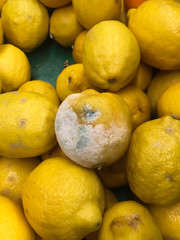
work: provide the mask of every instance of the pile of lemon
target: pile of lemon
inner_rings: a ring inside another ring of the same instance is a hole
[[[126,0],[127,8],[122,0],[71,0],[0,0],[0,154],[0,239],[7,240],[141,240],[149,239],[156,240],[180,240],[180,38],[180,0],[141,0],[136,8],[131,8],[131,0]],[[43,44],[48,37],[63,47],[72,47],[72,55],[75,63],[64,67],[57,77],[55,87],[42,79],[32,79],[31,68],[27,55]],[[112,189],[128,186],[132,193],[128,200],[120,201]]]

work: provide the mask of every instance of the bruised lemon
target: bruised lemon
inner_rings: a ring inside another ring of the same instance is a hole
[[[24,186],[22,196],[24,211],[28,221],[35,231],[43,240],[56,239],[69,239],[74,240],[81,239],[89,233],[97,230],[100,226],[105,204],[103,185],[93,170],[82,167],[67,158],[59,157],[48,159],[39,164],[27,177]]]
[[[23,240],[35,240],[35,234],[32,228],[30,227],[28,222],[21,207],[15,202],[12,200],[4,196],[0,195],[0,220],[1,218],[0,227],[0,239],[9,239],[18,240],[23,238]]]
[[[131,113],[127,104],[123,99],[114,94],[106,92],[107,93],[99,93],[96,91],[86,91],[79,93],[70,95],[63,101],[58,110],[55,121],[55,130],[58,143],[63,151],[70,159],[83,166],[90,168],[102,168],[102,166],[109,165],[118,160],[124,153],[126,151],[131,137],[132,125]]]
[[[46,7],[37,0],[8,0],[4,6],[1,13],[2,23],[4,34],[9,43],[13,44],[21,49],[26,52],[31,52],[38,47],[44,42],[48,35],[49,27],[49,15]]]
[[[82,62],[84,66],[85,73],[91,83],[97,87],[111,91],[115,92],[116,91],[130,83],[134,77],[139,64],[140,58],[140,53],[138,44],[136,39],[133,34],[124,24],[119,21],[113,20],[103,21],[97,24],[89,30],[84,41],[82,52]]]
[[[41,94],[36,93],[32,92],[26,92],[14,91],[16,92],[11,92],[0,94],[0,110],[1,108],[0,123],[1,126],[0,131],[0,155],[6,157],[20,158],[35,157],[46,152],[55,146],[57,142],[54,129],[54,123],[56,114],[58,107],[57,105]]]

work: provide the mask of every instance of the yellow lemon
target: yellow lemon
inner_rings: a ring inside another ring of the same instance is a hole
[[[163,93],[165,91],[172,85],[176,83],[176,82],[180,82],[180,70],[175,70],[171,71],[158,71],[156,75],[153,78],[147,89],[147,94],[150,100],[151,104],[151,111],[154,116],[158,115],[157,114],[157,103],[159,99],[159,98]]]
[[[71,0],[40,0],[40,2],[41,2],[47,7],[54,8],[58,8],[63,6],[71,2]]]
[[[117,198],[113,192],[108,188],[104,187],[105,199],[105,207],[104,211],[106,211],[108,209],[114,204],[118,202]],[[85,237],[86,240],[98,240],[99,229],[98,231],[92,232]]]
[[[46,7],[37,0],[8,0],[4,6],[1,13],[2,23],[4,34],[8,41],[9,42],[26,52],[30,52],[37,48],[44,42],[47,37],[49,29],[49,15]]]
[[[0,239],[6,239],[11,240],[11,239],[15,240],[19,240],[23,238],[23,240],[35,240],[35,234],[31,227],[29,225],[25,217],[22,209],[17,203],[10,199],[1,195],[0,196]]]
[[[167,206],[153,205],[147,206],[160,229],[161,232],[164,238],[165,239],[180,240],[180,231],[179,233],[180,225],[180,203],[176,203],[178,204]]]
[[[31,74],[31,69],[29,61],[26,55],[25,55],[23,51],[11,44],[4,44],[0,45],[0,79],[2,83],[2,90],[3,92],[7,92],[16,90],[25,82],[29,80],[30,80]]]
[[[72,160],[81,165],[90,168],[96,168],[100,169],[104,166],[109,165],[118,160],[124,153],[127,149],[131,137],[132,123],[131,114],[128,106],[124,100],[116,95],[111,93],[100,93],[96,92],[92,93],[82,92],[83,93],[71,94],[63,101],[58,110],[55,121],[55,127],[56,137],[59,144],[64,153]]]
[[[78,93],[83,91],[86,89],[90,89],[94,87],[89,81],[84,72],[84,68],[82,63],[78,63],[80,64],[76,64],[70,65],[63,69],[59,75],[58,75],[56,83],[56,87],[57,93],[61,101],[62,101],[69,95],[74,93]]]
[[[179,120],[180,116],[180,82],[177,82],[168,88],[160,97],[157,103],[157,113],[159,117],[169,114],[171,114],[178,118]]]
[[[125,168],[126,158],[126,154],[124,154],[119,160],[115,162],[110,165],[105,167],[100,170],[97,170],[96,172],[99,177],[104,185],[105,186],[110,188],[114,188],[124,186],[128,184],[126,174]]]
[[[44,240],[53,240],[57,239],[68,240],[74,240],[81,239],[89,233],[97,230],[100,226],[105,203],[104,194],[104,189],[102,184],[94,171],[80,166],[69,159],[60,157],[45,160],[34,169],[27,177],[24,186],[22,196],[24,211],[29,223],[37,233]]]
[[[2,8],[7,1],[8,0],[0,0],[0,13],[2,10]]]
[[[28,81],[21,85],[18,91],[26,91],[39,93],[44,95],[48,97],[48,98],[59,106],[60,104],[60,100],[57,94],[57,92],[53,85],[48,82],[40,80],[34,80],[32,81]]]
[[[58,157],[66,157],[65,153],[63,152],[58,143],[54,148],[47,152],[41,155],[41,159],[44,160],[49,158]]]
[[[128,14],[129,16],[128,26],[134,34],[139,44],[141,53],[141,59],[148,64],[156,68],[163,70],[176,70],[180,68],[180,60],[179,56],[180,48],[180,33],[179,29],[180,23],[180,3],[173,0],[150,0],[143,3],[136,9],[129,10]]]
[[[1,45],[4,41],[3,31],[2,26],[2,22],[0,17],[0,43]]]
[[[149,120],[150,120],[151,114],[151,108],[150,101],[146,93],[134,86],[129,85],[121,89],[118,92],[114,93],[116,94],[124,99],[128,105],[130,109],[132,116],[132,126],[133,130],[140,125],[145,122]]]
[[[152,79],[152,67],[149,65],[141,61],[140,62],[140,63],[138,67],[137,71],[134,78],[133,79],[130,84],[138,88],[143,91],[145,91],[150,83]]]
[[[13,158],[9,158],[1,157],[0,160],[0,173],[1,171],[0,180],[0,194],[5,196],[15,201],[20,204],[22,204],[21,198],[22,192],[22,188],[24,184],[25,180],[28,175],[41,161],[37,158],[27,158],[23,159]]]
[[[1,108],[0,123],[1,126],[0,131],[0,154],[1,156],[17,158],[25,158],[38,156],[46,152],[55,146],[57,142],[55,137],[54,124],[56,113],[58,108],[57,105],[41,94],[30,92],[23,92],[18,91],[14,92],[11,92],[0,94],[0,110]]]
[[[60,8],[54,10],[50,18],[50,37],[54,39],[61,45],[65,47],[69,47],[73,45],[75,40],[79,33],[83,31],[84,29],[80,23],[78,21],[71,3]]]
[[[82,54],[82,60],[84,67],[85,73],[92,84],[102,89],[106,89],[110,91],[117,91],[121,88],[127,85],[133,78],[135,76],[138,65],[139,65],[140,57],[139,47],[135,37],[129,29],[122,23],[119,21],[108,20],[110,21],[103,21],[97,24],[92,28],[88,32],[83,45]]]
[[[85,31],[80,32],[76,38],[74,42],[73,49],[72,53],[74,61],[77,63],[82,63],[82,48],[85,38],[87,34],[88,30],[83,30]]]
[[[121,9],[121,0],[113,1],[115,0],[104,1],[103,4],[101,0],[91,0],[90,4],[88,0],[72,0],[73,7],[75,11],[77,17],[79,21],[86,29],[90,29],[91,28],[96,24],[104,20],[118,20],[120,15]]]
[[[178,202],[180,198],[179,186],[180,182],[180,152],[179,148],[180,140],[180,121],[175,119],[168,115],[164,116],[164,117],[148,121],[142,124],[137,128],[133,132],[127,154],[126,168],[128,180],[129,185],[133,193],[141,200],[146,203],[153,204],[165,205],[170,204],[174,204]]]
[[[150,213],[147,208],[140,204],[134,201],[125,201],[119,202],[113,205],[104,213],[101,227],[99,231],[99,235],[98,240],[135,240],[153,239],[156,240],[163,240],[162,235],[158,227]]]

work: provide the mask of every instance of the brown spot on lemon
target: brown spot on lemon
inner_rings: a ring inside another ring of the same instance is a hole
[[[112,227],[117,227],[119,228],[125,225],[127,225],[131,227],[135,230],[138,230],[138,226],[140,222],[141,224],[141,220],[138,215],[134,215],[133,213],[133,215],[125,217],[117,218],[114,219],[111,224]]]
[[[27,99],[25,98],[21,98],[20,101],[20,103],[22,103],[26,102]]]
[[[10,192],[10,190],[8,189],[3,189],[1,192],[2,195],[4,196],[8,196]]]
[[[18,123],[19,128],[24,129],[26,125],[27,120],[25,119],[20,119]]]

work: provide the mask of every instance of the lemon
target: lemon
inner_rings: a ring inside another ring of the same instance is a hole
[[[125,168],[126,158],[126,154],[124,154],[119,160],[115,162],[110,165],[105,167],[100,170],[96,170],[96,172],[99,177],[104,185],[105,186],[110,188],[114,188],[124,186],[128,184],[126,174]]]
[[[164,117],[148,121],[142,124],[137,128],[133,132],[128,150],[127,157],[126,168],[128,180],[129,185],[133,193],[141,200],[146,203],[163,205],[174,204],[178,202],[180,198],[179,183],[180,185],[180,153],[179,149],[180,139],[180,121],[175,119],[168,115],[164,116]]]
[[[27,177],[24,186],[22,196],[24,211],[29,223],[37,233],[44,240],[53,240],[57,239],[66,240],[80,240],[89,233],[97,230],[100,226],[102,219],[102,214],[104,210],[105,201],[104,196],[104,189],[102,184],[94,171],[80,166],[70,160],[71,159],[60,157],[45,160],[34,169]]]
[[[34,232],[30,226],[29,225],[25,217],[22,209],[17,203],[12,200],[8,199],[8,198],[1,195],[0,196],[0,239],[5,239],[9,240],[13,239],[14,240],[18,240],[23,238],[23,240],[36,240]]]
[[[101,227],[99,231],[99,235],[98,240],[135,240],[142,240],[147,239],[162,240],[163,238],[161,233],[159,229],[147,208],[140,204],[134,201],[125,201],[119,202],[114,204],[104,213]]]
[[[56,113],[58,108],[56,104],[55,104],[46,97],[41,94],[30,92],[26,92],[14,91],[16,92],[11,92],[0,94],[0,110],[1,108],[0,123],[1,126],[0,131],[0,155],[5,157],[22,158],[35,157],[46,152],[55,146],[57,142],[55,137],[54,124]]]
[[[1,13],[2,23],[4,34],[9,43],[13,44],[21,49],[26,52],[30,52],[37,48],[44,42],[47,37],[49,29],[49,15],[46,7],[37,0],[8,0],[4,6]]]
[[[131,114],[128,106],[124,100],[116,95],[111,93],[85,92],[83,92],[69,95],[61,104],[58,110],[55,121],[55,131],[57,140],[62,150],[70,159],[83,166],[90,168],[96,168],[100,169],[117,161],[124,153],[127,149],[131,137],[132,123]]]
[[[169,114],[171,114],[178,118],[179,120],[180,116],[180,104],[179,106],[180,100],[180,82],[177,82],[168,88],[160,97],[157,104],[157,113],[159,117]]]
[[[41,155],[41,159],[44,160],[49,158],[58,157],[66,157],[65,153],[63,152],[58,143],[54,148],[47,152]]]
[[[143,91],[145,91],[149,85],[152,79],[152,76],[153,70],[151,66],[147,64],[142,61],[140,61],[137,71],[134,78],[133,79],[130,84],[138,88]]]
[[[4,41],[3,31],[2,26],[2,22],[0,17],[0,43],[1,45]]]
[[[0,0],[0,13],[2,10],[2,8],[7,1],[8,0]]]
[[[29,80],[30,80],[31,74],[31,69],[29,61],[27,57],[24,53],[23,51],[11,44],[4,44],[0,45],[0,79],[2,83],[2,88],[3,92],[7,92],[16,90],[25,82]]]
[[[90,4],[88,0],[72,0],[73,7],[74,9],[78,20],[86,29],[90,29],[91,28],[96,24],[104,20],[118,20],[121,12],[121,0],[114,1],[114,0],[105,1],[104,0],[103,5],[101,0],[91,0],[91,2]]]
[[[53,8],[58,8],[63,6],[71,2],[71,0],[40,0],[40,2],[42,2],[46,7]]]
[[[70,95],[70,94],[77,93],[84,91],[86,89],[90,89],[94,87],[89,81],[84,72],[84,67],[82,63],[78,63],[80,64],[76,64],[70,65],[63,69],[58,76],[56,82],[56,87],[57,93],[61,101],[63,101],[66,97]]]
[[[180,225],[180,203],[178,203],[174,205],[164,206],[156,205],[152,205],[148,206],[148,208],[150,211],[157,224],[159,227],[164,239],[169,239],[180,240],[180,235],[179,231]]]
[[[147,89],[147,94],[150,100],[151,104],[151,111],[154,116],[158,115],[157,114],[157,103],[159,99],[159,98],[163,93],[165,91],[172,85],[176,83],[176,82],[180,82],[180,70],[174,70],[170,71],[158,71],[156,75],[153,78]]]
[[[59,106],[60,104],[60,100],[58,96],[57,92],[54,86],[48,82],[40,80],[34,80],[32,81],[28,81],[21,85],[18,91],[25,91],[34,92],[42,94],[46,96],[52,101]]]
[[[23,159],[13,158],[9,158],[1,157],[0,160],[0,173],[1,171],[0,180],[0,194],[5,196],[15,201],[20,204],[23,202],[21,202],[22,188],[23,186],[26,178],[31,171],[41,162],[38,158],[27,158]]]
[[[73,49],[72,53],[74,61],[76,62],[74,63],[82,63],[82,48],[85,38],[87,34],[88,30],[83,30],[85,31],[80,32],[76,38],[74,42]]]
[[[117,91],[121,88],[127,85],[132,80],[136,73],[139,64],[140,58],[139,46],[133,34],[124,24],[119,21],[113,20],[103,21],[97,24],[89,30],[86,37],[83,45],[82,54],[82,62],[84,66],[85,73],[92,84],[102,89],[106,89],[110,91]]]
[[[176,70],[180,68],[180,60],[179,56],[180,48],[180,33],[179,29],[180,23],[180,3],[173,0],[150,0],[143,3],[136,9],[132,9],[128,11],[129,18],[128,25],[131,30],[134,34],[139,44],[141,53],[141,59],[148,64],[156,68],[163,70]]]
[[[77,19],[73,8],[71,3],[60,8],[55,9],[52,14],[50,18],[50,37],[52,38],[61,45],[65,47],[71,47],[74,43],[75,40],[79,33],[83,31],[84,29]]]
[[[150,101],[146,93],[134,86],[129,85],[119,90],[116,94],[124,99],[128,105],[130,109],[132,116],[132,126],[133,130],[140,125],[145,122],[149,120],[150,120],[151,114],[151,108]]]

